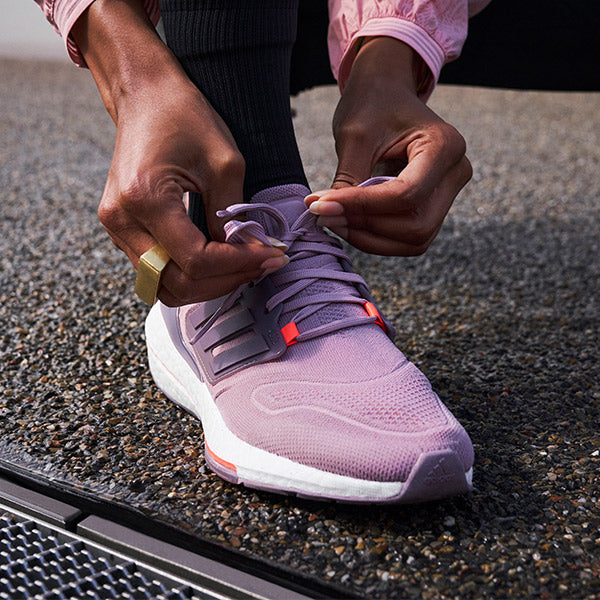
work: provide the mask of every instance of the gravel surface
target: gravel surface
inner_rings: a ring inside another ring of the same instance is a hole
[[[397,325],[399,347],[427,373],[435,388],[471,434],[477,452],[472,495],[420,506],[376,508],[310,502],[237,488],[212,475],[203,461],[201,428],[196,420],[167,401],[155,388],[147,372],[142,327],[146,309],[132,294],[134,271],[110,242],[94,215],[110,162],[114,130],[88,74],[67,65],[0,61],[0,417],[0,457],[73,486],[105,494],[185,530],[339,584],[368,598],[481,598],[600,598],[600,411],[598,326],[600,154],[600,95],[532,93],[445,87],[437,90],[431,104],[467,137],[475,178],[456,203],[434,246],[423,257],[406,259],[372,257],[352,252],[358,270],[367,278],[382,309]],[[324,87],[295,98],[296,122],[309,176],[316,189],[327,186],[334,164],[329,122],[338,92]]]

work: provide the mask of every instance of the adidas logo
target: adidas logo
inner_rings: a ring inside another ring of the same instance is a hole
[[[429,471],[424,479],[424,483],[427,485],[435,485],[445,483],[453,478],[454,474],[451,470],[446,468],[445,464],[446,460],[445,458],[441,458],[437,464]]]

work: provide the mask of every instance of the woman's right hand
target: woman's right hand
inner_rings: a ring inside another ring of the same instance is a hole
[[[117,126],[115,150],[98,213],[113,242],[125,252],[136,268],[141,255],[159,242],[172,258],[162,273],[159,299],[170,306],[211,299],[226,294],[242,284],[283,266],[288,261],[281,250],[257,244],[234,245],[223,243],[222,223],[216,218],[215,211],[243,201],[244,161],[227,126],[185,74],[176,59],[158,38],[137,0],[126,3],[105,2],[96,0],[77,22],[73,33],[97,83],[106,106]],[[182,199],[186,190],[202,194],[210,231],[215,241],[209,242],[187,215]]]
[[[282,251],[256,244],[236,245],[221,243],[223,239],[222,221],[217,219],[215,211],[243,201],[244,162],[227,127],[192,83],[185,82],[178,87],[166,82],[151,95],[136,99],[129,107],[119,109],[116,145],[106,185],[99,209],[99,217],[113,241],[136,266],[140,255],[157,243],[161,244],[172,258],[162,274],[159,298],[168,305],[179,305],[218,297],[261,275],[270,267],[286,264]],[[209,242],[187,215],[182,199],[185,191],[200,192],[202,196],[213,241]]]

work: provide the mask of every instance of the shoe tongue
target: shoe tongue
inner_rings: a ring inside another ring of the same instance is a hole
[[[278,209],[285,217],[290,226],[307,210],[303,200],[311,191],[301,184],[288,184],[267,189],[256,194],[252,199],[252,203],[266,203]],[[353,316],[364,316],[364,311],[361,307],[354,304],[336,303],[329,303],[329,305],[318,311],[298,324],[300,332],[346,317]],[[338,260],[331,255],[325,253],[321,255],[315,255],[302,259],[293,261],[282,270],[325,268],[337,271],[344,271]],[[343,295],[352,294],[355,290],[353,285],[339,281],[322,279],[310,285],[301,293],[308,296],[320,293],[338,292]],[[278,228],[272,218],[262,212],[252,211],[250,217],[261,223],[268,235],[276,237],[278,233]],[[288,311],[284,309],[281,317],[282,326],[292,320],[296,311]],[[280,292],[284,286],[278,285],[276,272],[270,278]]]
[[[252,198],[251,203],[266,203],[278,209],[285,217],[290,226],[295,222],[298,217],[306,211],[306,207],[304,203],[304,198],[311,192],[306,186],[299,184],[288,184],[279,186],[272,187],[257,193]],[[256,217],[254,213],[250,216],[261,223],[268,234],[276,237],[277,232],[274,228],[274,223],[270,216],[262,214]]]

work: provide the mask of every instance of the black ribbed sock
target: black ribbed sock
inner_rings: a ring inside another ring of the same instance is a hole
[[[206,97],[228,126],[246,162],[244,195],[247,202],[254,193],[269,187],[290,183],[307,184],[295,138],[290,111],[290,67],[291,53],[296,34],[298,0],[161,0],[160,4],[168,44],[182,64],[188,75]]]

